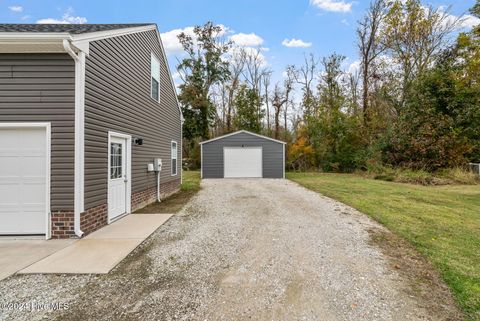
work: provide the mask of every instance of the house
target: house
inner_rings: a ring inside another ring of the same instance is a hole
[[[0,28],[0,235],[44,235],[48,238],[80,237],[96,230],[103,226],[156,200],[159,192],[163,197],[178,190],[181,182],[181,137],[182,117],[173,83],[158,30],[155,24],[23,25],[17,24],[2,24]],[[153,165],[159,158],[163,166],[158,178]]]
[[[235,132],[209,140],[201,142],[201,174],[202,178],[285,178],[285,142],[243,130]]]

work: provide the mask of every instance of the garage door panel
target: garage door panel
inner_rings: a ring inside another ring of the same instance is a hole
[[[224,178],[262,178],[262,147],[245,147],[241,148],[229,147],[224,147]]]
[[[17,212],[13,213],[2,214],[2,219],[7,220],[12,223],[2,227],[2,234],[45,234],[45,220],[40,218],[39,212]],[[21,219],[18,218],[21,217]]]
[[[46,198],[47,194],[46,171],[47,158],[46,154],[46,133],[45,128],[1,128],[0,133],[0,234],[44,234],[46,227]]]
[[[17,182],[13,182],[11,179],[9,182],[4,182],[3,180],[0,184],[0,196],[1,201],[0,204],[0,208],[2,208],[8,204],[18,204],[21,190],[20,191],[20,186]]]

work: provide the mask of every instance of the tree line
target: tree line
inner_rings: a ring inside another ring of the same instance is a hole
[[[313,53],[305,54],[303,64],[286,66],[282,81],[272,83],[272,70],[265,64],[262,48],[246,48],[224,39],[222,27],[211,22],[195,27],[193,37],[183,33],[178,36],[186,54],[177,66],[182,82],[179,87],[179,98],[184,116],[184,155],[191,166],[198,166],[200,161],[198,142],[237,130],[243,129],[287,141],[287,166],[293,170],[319,169],[329,171],[375,170],[384,166],[390,166],[431,171],[461,166],[467,163],[480,161],[480,26],[461,33],[456,32],[465,20],[450,14],[448,8],[436,8],[422,4],[420,0],[373,0],[357,27],[358,68],[346,68],[346,57],[338,53],[320,58]],[[480,0],[471,10],[472,15],[480,18]]]

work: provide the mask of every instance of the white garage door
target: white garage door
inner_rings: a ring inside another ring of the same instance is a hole
[[[262,178],[262,147],[247,147],[243,148],[229,147],[224,147],[224,178]]]
[[[45,234],[46,228],[46,197],[47,193],[46,174],[47,155],[46,148],[46,128],[0,128],[0,234]]]

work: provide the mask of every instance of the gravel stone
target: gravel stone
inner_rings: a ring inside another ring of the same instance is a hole
[[[371,243],[368,230],[382,227],[354,209],[301,187],[287,180],[224,179],[226,180],[203,180],[201,190],[180,213],[170,219],[108,275],[48,276],[42,275],[14,276],[0,282],[0,303],[41,301],[69,303],[69,310],[32,311],[0,310],[0,320],[197,320],[433,320],[432,316],[406,290],[409,285],[388,263],[382,252]]]

